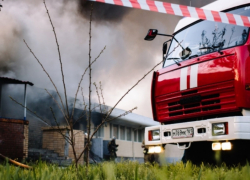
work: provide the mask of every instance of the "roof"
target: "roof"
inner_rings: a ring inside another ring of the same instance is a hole
[[[122,125],[124,126],[128,126],[136,128],[142,128],[150,126],[154,126],[159,125],[159,122],[155,121],[151,118],[140,115],[134,113],[130,113],[124,116],[118,117],[120,118],[113,120],[115,121],[111,121],[111,123],[116,124]],[[125,113],[127,111],[116,108],[115,108],[110,115],[111,117],[111,119],[119,116]],[[96,111],[100,113],[100,112],[99,108],[96,108]],[[108,109],[111,109],[111,107],[108,107]]]
[[[138,114],[133,113],[129,113],[125,115],[111,121],[110,122],[110,123],[119,125],[131,127],[139,129],[142,128],[150,126],[153,126],[160,125],[160,123],[156,121],[155,121],[151,118],[143,116]],[[126,113],[126,111],[121,109],[115,108],[110,115],[110,119],[115,118],[125,113]],[[100,113],[101,113],[98,103],[93,103],[91,104],[93,111],[93,112]],[[113,107],[105,105],[101,105],[102,107],[102,111],[104,111],[106,112],[108,111]],[[77,103],[75,108],[81,110],[84,108],[82,104],[79,104]],[[86,103],[87,105],[89,104],[87,103]]]
[[[0,83],[5,84],[28,84],[32,86],[35,85],[31,82],[27,81],[23,81],[11,78],[5,77],[0,77]]]
[[[249,0],[218,0],[214,2],[207,5],[201,8],[203,9],[217,11],[224,11],[231,8],[243,5],[248,4],[250,3]],[[200,19],[195,18],[191,18],[187,17],[180,20],[175,29],[174,32],[176,32],[189,25],[199,20]]]

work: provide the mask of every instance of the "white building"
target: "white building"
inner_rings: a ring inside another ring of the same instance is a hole
[[[130,113],[125,116],[123,116],[110,122],[105,125],[98,131],[97,136],[98,137],[103,139],[103,153],[104,157],[108,153],[107,148],[107,144],[112,138],[114,135],[116,138],[116,142],[119,146],[117,152],[118,160],[121,158],[125,159],[136,160],[143,162],[143,148],[141,147],[143,139],[144,139],[144,128],[148,126],[160,125],[159,124],[159,123],[150,118],[146,117],[134,113]],[[124,113],[125,113],[125,111],[120,109],[115,108],[117,109],[114,109],[110,116],[110,118],[114,118]]]

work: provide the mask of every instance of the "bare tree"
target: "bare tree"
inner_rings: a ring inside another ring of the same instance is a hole
[[[116,103],[110,110],[105,109],[105,105],[102,86],[101,81],[99,84],[99,88],[94,82],[93,84],[96,90],[96,94],[98,98],[98,106],[92,107],[91,97],[92,91],[92,66],[97,60],[105,50],[106,46],[102,49],[97,57],[92,61],[91,52],[91,47],[92,37],[91,33],[92,19],[93,6],[91,6],[91,10],[89,24],[89,63],[82,75],[79,82],[74,99],[73,108],[71,114],[69,111],[69,107],[67,97],[66,85],[65,80],[63,66],[59,44],[56,32],[48,9],[45,0],[43,1],[53,32],[57,48],[58,57],[60,64],[62,81],[63,85],[64,101],[59,92],[58,89],[50,75],[41,62],[29,46],[28,43],[24,40],[25,45],[26,45],[30,52],[34,57],[48,77],[54,87],[54,88],[59,99],[59,101],[46,89],[45,89],[48,94],[53,100],[56,104],[69,128],[70,136],[66,136],[61,130],[56,116],[53,109],[50,107],[56,126],[53,126],[43,118],[26,106],[27,110],[43,121],[53,129],[58,131],[63,137],[71,146],[73,151],[74,157],[74,161],[76,169],[78,168],[78,163],[85,151],[87,151],[86,164],[87,168],[89,164],[89,157],[90,145],[91,141],[97,132],[104,124],[126,115],[138,108],[136,107],[131,109],[116,117],[111,118],[111,114],[116,107],[129,92],[134,88],[149,74],[159,65],[163,62],[161,61],[158,63],[144,74],[132,87],[127,90],[124,94]],[[86,144],[78,157],[75,148],[75,136],[73,127],[75,123],[79,121],[82,117],[87,117],[87,133],[88,135]],[[89,71],[89,99],[88,107],[85,103],[84,97],[82,91],[83,103],[84,106],[82,115],[78,118],[74,120],[74,116],[78,94],[80,90],[83,78],[87,71]],[[99,108],[102,115],[102,119],[100,124],[95,128],[91,135],[91,114],[95,108]],[[10,97],[13,101],[24,107],[24,105],[18,102],[14,99]],[[176,49],[180,45],[178,45],[170,54]],[[85,113],[87,109],[87,114]],[[87,171],[88,172],[88,167]]]

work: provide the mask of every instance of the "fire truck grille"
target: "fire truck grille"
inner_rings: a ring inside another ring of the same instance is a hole
[[[185,92],[179,92],[166,95],[160,96],[156,98],[156,105],[158,120],[161,121],[169,121],[194,117],[203,116],[214,114],[219,114],[226,111],[237,110],[235,99],[234,86],[233,81],[230,81],[219,84],[201,87],[196,88],[191,90],[185,90]]]

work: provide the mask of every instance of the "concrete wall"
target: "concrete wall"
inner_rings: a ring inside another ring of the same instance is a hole
[[[26,158],[28,155],[27,151],[28,149],[28,127],[29,121],[20,120],[12,119],[0,118],[0,153],[10,158],[14,159],[18,159],[20,160]]]
[[[122,156],[125,160],[126,158],[128,159],[132,158],[133,160],[133,148],[132,141],[131,141],[116,139],[116,144],[118,144],[119,145],[117,153],[117,155],[120,159]],[[110,135],[110,125],[109,122],[105,128],[104,126],[104,136],[103,140],[104,140],[103,144],[104,150],[104,155],[107,155],[108,153],[108,151],[107,146],[109,141],[111,140]],[[141,148],[141,142],[134,142],[134,154],[135,158],[143,158],[144,156],[143,152],[143,148]],[[131,136],[133,137],[132,133]]]
[[[104,135],[103,140],[110,140],[110,125],[108,122],[105,126],[104,124]]]
[[[173,163],[181,160],[182,156],[183,156],[184,150],[182,150],[178,149],[177,145],[167,144],[165,147],[165,153],[166,161],[169,163]]]
[[[103,158],[103,139],[101,138],[94,138],[93,140],[92,138],[92,143],[91,150],[94,154],[100,156],[98,157]]]
[[[133,157],[133,148],[132,141],[116,140],[116,144],[118,144],[119,145],[117,153],[117,156],[122,157]],[[134,142],[134,156],[137,157],[144,157],[143,150],[143,148],[141,148],[141,144],[143,143],[138,142]]]

